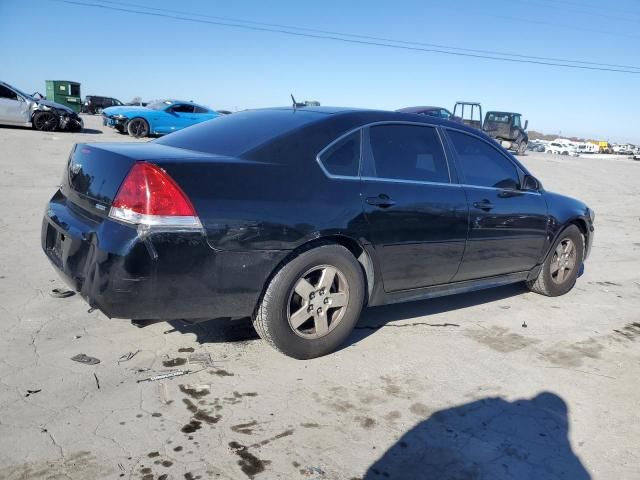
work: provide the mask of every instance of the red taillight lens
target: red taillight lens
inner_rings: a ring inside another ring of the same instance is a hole
[[[187,196],[166,172],[156,165],[144,162],[138,162],[132,168],[120,187],[112,205],[110,216],[129,223],[183,227],[200,227],[200,223],[193,206]]]

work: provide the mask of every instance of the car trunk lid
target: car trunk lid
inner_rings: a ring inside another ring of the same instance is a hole
[[[60,187],[63,194],[75,205],[92,215],[106,217],[121,185],[136,162],[150,162],[166,168],[168,163],[174,166],[189,163],[216,162],[243,161],[235,159],[163,145],[152,142],[145,143],[109,143],[77,144],[72,151]]]

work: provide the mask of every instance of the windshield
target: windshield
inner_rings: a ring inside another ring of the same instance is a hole
[[[147,106],[147,108],[154,110],[163,110],[168,106],[172,104],[173,102],[169,100],[162,100],[164,101],[160,101],[152,103]]]
[[[176,132],[154,141],[169,146],[215,154],[231,156],[239,156],[271,139],[285,134],[310,123],[322,119],[324,115],[308,110],[267,109],[241,112],[213,119]]]

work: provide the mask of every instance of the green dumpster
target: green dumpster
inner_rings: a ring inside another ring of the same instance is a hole
[[[80,83],[71,81],[61,80],[46,80],[46,97],[47,99],[61,104],[67,106],[76,112],[80,112],[82,103],[81,98]]]

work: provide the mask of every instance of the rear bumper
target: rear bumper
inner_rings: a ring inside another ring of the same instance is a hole
[[[49,203],[42,224],[41,240],[43,250],[61,277],[93,307],[114,318],[163,320],[182,319],[202,319],[251,316],[264,284],[275,267],[287,253],[282,251],[222,252],[210,248],[203,233],[154,233],[142,239],[136,229],[109,219],[93,218],[77,207],[68,204],[64,196],[58,192]]]

